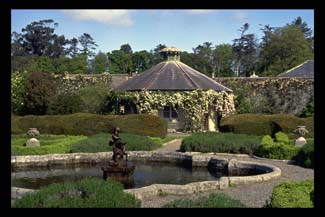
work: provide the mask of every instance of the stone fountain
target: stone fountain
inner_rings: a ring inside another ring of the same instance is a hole
[[[128,161],[128,156],[125,150],[126,143],[122,142],[120,136],[119,138],[119,133],[120,129],[118,127],[114,129],[111,140],[109,140],[109,146],[113,146],[113,154],[112,159],[108,161],[108,163],[102,166],[103,175],[103,179],[105,180],[109,177],[116,180],[121,181],[130,180],[132,181],[134,169],[135,169],[135,165]]]

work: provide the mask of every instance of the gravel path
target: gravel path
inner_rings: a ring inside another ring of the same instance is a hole
[[[274,180],[248,185],[240,185],[221,190],[212,191],[195,195],[187,195],[181,196],[177,195],[157,196],[146,199],[142,201],[142,207],[160,207],[169,202],[176,199],[193,198],[203,195],[207,195],[214,192],[221,192],[226,194],[235,199],[237,199],[249,207],[263,207],[265,203],[270,197],[272,193],[273,187],[277,184],[282,182],[293,181],[299,181],[314,178],[314,169],[308,169],[294,165],[288,164],[284,162],[269,160],[256,159],[248,157],[238,159],[243,160],[253,161],[271,164],[281,168],[282,174],[280,178]]]
[[[162,145],[164,146],[154,151],[164,152],[165,151],[171,152],[175,151],[179,151],[182,139],[176,139],[172,141],[164,144]]]

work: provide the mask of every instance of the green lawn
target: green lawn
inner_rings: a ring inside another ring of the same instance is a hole
[[[113,148],[108,146],[108,140],[112,135],[103,133],[92,136],[83,136],[61,135],[42,135],[38,138],[40,141],[41,147],[27,147],[22,145],[29,139],[27,135],[11,135],[11,151],[12,155],[38,155],[58,153],[65,153],[88,152],[96,152],[111,151]],[[154,150],[160,147],[165,143],[173,140],[180,137],[167,137],[163,139],[158,137],[153,137],[136,135],[132,134],[121,134],[122,141],[127,142],[126,151],[150,150]]]

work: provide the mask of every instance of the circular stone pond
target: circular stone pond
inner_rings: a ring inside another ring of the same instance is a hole
[[[136,166],[132,179],[118,180],[124,184],[125,189],[139,188],[155,184],[176,184],[183,185],[194,182],[219,180],[218,178],[226,176],[241,176],[258,175],[268,172],[255,169],[244,169],[238,172],[238,170],[234,171],[229,174],[227,170],[212,170],[205,167],[192,167],[168,163],[156,162],[133,162]],[[11,185],[14,187],[18,187],[32,189],[38,189],[41,187],[54,183],[61,183],[75,181],[88,177],[95,177],[102,178],[103,174],[100,165],[82,164],[73,164],[71,165],[60,165],[48,167],[20,168],[14,169],[11,174]]]

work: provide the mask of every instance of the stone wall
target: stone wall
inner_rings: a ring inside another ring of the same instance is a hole
[[[95,86],[102,86],[108,89],[109,91],[111,88],[112,80],[112,76],[109,74],[102,73],[104,74],[92,74],[94,75],[86,74],[69,74],[55,75],[55,81],[57,84],[59,93],[66,94],[76,93],[78,90],[84,87]]]
[[[297,114],[301,112],[306,106],[310,100],[314,95],[314,78],[291,78],[269,77],[250,78],[242,77],[218,77],[213,79],[231,89],[234,91],[235,95],[240,91],[244,92],[245,96],[250,97],[265,97],[267,101],[265,106],[269,108],[271,113],[282,113]]]

